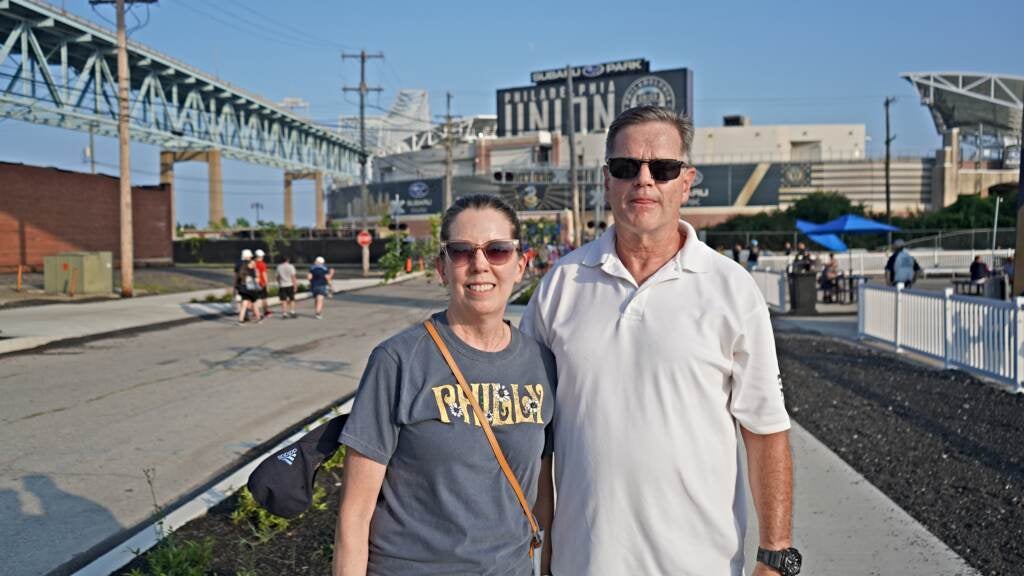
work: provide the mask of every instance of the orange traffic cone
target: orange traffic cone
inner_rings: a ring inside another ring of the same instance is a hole
[[[412,259],[411,257],[407,257],[405,264],[405,272],[407,273],[411,273],[412,271]]]

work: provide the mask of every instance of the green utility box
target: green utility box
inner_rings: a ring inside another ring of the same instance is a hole
[[[101,252],[70,252],[44,257],[44,288],[47,293],[97,294],[110,294],[113,290],[112,252],[107,251]]]

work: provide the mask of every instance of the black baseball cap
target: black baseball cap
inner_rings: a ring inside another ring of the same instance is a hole
[[[269,512],[279,517],[292,518],[304,513],[312,503],[315,477],[318,470],[324,461],[334,455],[340,446],[339,437],[348,417],[345,413],[312,430],[295,442],[279,450],[264,460],[250,475],[247,485],[254,499]]]

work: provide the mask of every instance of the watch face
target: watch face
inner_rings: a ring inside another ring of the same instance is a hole
[[[796,576],[800,572],[802,564],[802,555],[794,548],[789,548],[784,552],[782,562],[781,571],[784,576]]]

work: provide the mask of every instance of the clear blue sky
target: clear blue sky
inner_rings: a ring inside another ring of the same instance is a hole
[[[1024,0],[973,1],[905,0],[842,2],[796,0],[691,2],[586,2],[520,1],[357,2],[334,0],[162,0],[148,9],[148,24],[134,31],[132,38],[275,102],[292,95],[310,101],[312,118],[334,124],[339,114],[357,114],[356,95],[342,95],[341,86],[358,84],[358,63],[340,60],[340,50],[382,52],[387,59],[368,64],[368,82],[386,90],[369,101],[387,109],[398,88],[428,89],[434,114],[443,114],[445,90],[454,92],[454,114],[495,113],[495,89],[528,85],[530,71],[638,57],[650,59],[654,70],[689,66],[694,72],[695,118],[697,126],[717,126],[725,114],[745,114],[756,124],[813,123],[864,123],[870,136],[869,153],[880,154],[884,137],[883,99],[890,94],[900,98],[893,110],[896,152],[928,155],[941,143],[929,116],[901,71],[970,71],[1024,75]],[[87,170],[82,155],[87,135],[8,120],[0,122],[0,160]],[[250,204],[259,200],[265,207],[261,218],[279,221],[283,218],[281,171],[226,160],[224,170],[227,217],[255,219]],[[198,163],[176,167],[178,220],[206,223],[206,168]],[[134,183],[156,183],[159,150],[137,144],[133,149]],[[64,0],[67,10],[106,26],[114,17],[110,6],[91,8],[86,0]],[[312,184],[298,183],[296,189],[296,220],[299,225],[313,223]],[[96,145],[103,172],[117,174],[116,140],[102,138]],[[147,8],[141,5],[133,10],[145,22]]]

